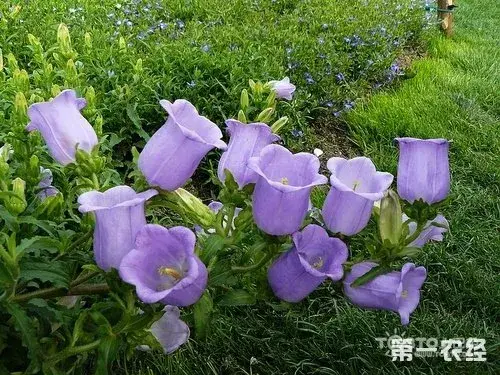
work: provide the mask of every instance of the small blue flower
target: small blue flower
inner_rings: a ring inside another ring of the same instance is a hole
[[[337,112],[333,112],[333,115],[338,118],[339,117],[341,116],[342,112],[343,111],[335,111]]]
[[[352,109],[355,105],[355,103],[354,102],[350,100],[346,100],[344,103],[344,107],[347,111]]]
[[[116,76],[114,75],[116,75],[114,71],[110,70],[106,72],[108,73],[107,74],[109,78],[112,78]]]
[[[177,20],[176,22],[176,26],[180,29],[184,29],[185,25],[185,23],[181,20]]]
[[[303,132],[301,130],[293,129],[291,132],[291,133],[294,137],[298,138],[303,136]]]
[[[209,52],[211,47],[209,46],[211,45],[205,44],[201,47],[201,50],[204,52]]]
[[[337,75],[335,76],[338,82],[344,81],[345,79],[345,77],[343,73],[337,73],[339,74],[335,74]]]
[[[324,38],[320,37],[318,39],[318,43],[320,44],[324,44],[325,41]]]
[[[314,84],[315,82],[315,81],[310,73],[306,72],[304,76],[305,76],[306,83],[309,84]]]
[[[196,82],[195,84],[194,80],[190,81],[192,82],[187,82],[187,84],[188,88],[192,88],[196,86]]]
[[[328,24],[324,23],[323,25],[322,23],[322,29],[324,30],[328,29],[329,25],[328,27]]]

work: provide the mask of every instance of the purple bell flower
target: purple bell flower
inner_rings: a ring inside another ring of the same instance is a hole
[[[268,281],[274,293],[278,298],[290,302],[298,302],[306,297],[328,278],[334,281],[340,280],[343,276],[343,269],[342,264],[348,259],[348,249],[344,242],[337,238],[331,238],[323,228],[317,225],[312,224],[307,226],[300,232],[295,232],[292,237],[294,246],[288,251],[280,256],[270,267],[268,271]]]
[[[51,169],[46,169],[40,166],[40,171],[42,178],[37,187],[41,190],[37,194],[38,198],[43,202],[48,197],[57,195],[59,193],[58,189],[53,186],[52,187],[53,177]]]
[[[403,325],[409,324],[409,316],[418,306],[420,299],[420,290],[426,278],[427,274],[425,267],[417,267],[412,263],[406,263],[400,272],[396,271],[383,275],[379,276],[365,284],[357,287],[351,287],[351,283],[377,265],[376,263],[368,262],[362,262],[354,265],[344,280],[344,292],[351,302],[361,307],[366,308],[389,310],[399,313]]]
[[[147,200],[153,196],[157,195],[157,191],[152,189],[146,191],[141,193],[137,193],[131,188],[127,186],[118,186],[110,189],[103,193],[96,191],[87,192],[79,196],[78,201],[79,205],[79,211],[83,213],[94,212],[96,219],[96,224],[94,232],[94,255],[97,265],[102,269],[107,271],[111,268],[118,269],[123,257],[134,248],[135,238],[140,229],[146,224],[144,204]]]
[[[444,200],[450,192],[450,173],[448,156],[449,146],[449,142],[444,139],[429,139],[425,140],[413,138],[396,138],[399,144],[400,153],[398,166],[397,187],[398,193],[402,199],[404,199],[411,203],[417,200],[422,199],[425,203],[432,204]]]
[[[270,85],[272,90],[276,91],[276,96],[278,99],[282,99],[291,100],[296,88],[290,81],[289,77],[286,77],[279,81],[275,80],[270,81],[269,84]]]
[[[293,154],[283,146],[275,145],[269,145],[264,148],[259,157],[249,158],[249,168],[255,171],[259,176],[253,194],[253,216],[258,227],[265,232],[272,235],[283,235],[290,234],[298,230],[301,226],[309,207],[309,200],[311,189],[315,186],[327,183],[327,178],[319,173],[320,161],[314,154],[302,153]]]
[[[165,312],[162,317],[151,325],[151,332],[163,348],[165,354],[169,354],[175,351],[188,340],[190,334],[190,330],[186,323],[180,319],[180,312],[178,306],[165,306],[164,310]]]
[[[239,121],[230,119],[226,123],[230,137],[228,148],[221,156],[218,167],[218,176],[221,181],[225,181],[225,169],[229,169],[239,186],[241,188],[250,183],[255,183],[259,175],[248,167],[248,161],[251,157],[258,156],[263,148],[280,139],[280,137],[274,134],[269,126],[263,123],[258,123],[244,124]]]
[[[28,115],[31,122],[27,125],[26,130],[30,132],[36,130],[40,132],[46,143],[50,153],[54,159],[62,165],[66,165],[75,161],[75,154],[77,148],[90,153],[94,147],[98,144],[98,139],[94,130],[87,120],[82,116],[80,112],[86,105],[85,99],[76,97],[76,92],[72,90],[64,90],[56,97],[48,102],[37,103],[30,106],[28,110]]]
[[[360,232],[368,223],[372,210],[375,201],[381,199],[393,180],[393,176],[385,172],[377,172],[374,165],[370,159],[363,157],[357,157],[349,160],[341,158],[335,157],[328,160],[327,167],[332,173],[330,180],[332,186],[323,205],[322,213],[325,224],[332,232],[339,233],[346,235],[353,235]]]
[[[448,222],[444,216],[439,214],[432,220],[427,222],[419,236],[412,242],[407,246],[412,247],[416,247],[420,248],[424,246],[427,242],[432,241],[442,241],[444,236],[443,236],[448,230],[449,226]],[[413,235],[418,225],[414,222],[409,222],[409,236]],[[430,224],[434,222],[447,227],[448,228],[438,227]],[[403,222],[408,221],[408,216],[403,213]]]
[[[176,100],[173,104],[166,100],[161,100],[160,104],[170,114],[168,120],[149,140],[139,156],[139,167],[150,185],[159,187],[165,190],[172,191],[184,185],[193,174],[203,157],[213,148],[226,149],[226,144],[221,140],[222,134],[218,126],[205,117],[199,115],[195,107],[189,102],[185,100]]]
[[[121,278],[126,282],[135,286],[138,297],[145,303],[152,303],[161,302],[167,305],[186,306],[194,304],[202,295],[207,285],[208,274],[205,266],[194,252],[196,237],[192,231],[184,227],[179,226],[168,229],[157,224],[148,224],[141,229],[136,238],[136,247],[123,258],[119,269]]]

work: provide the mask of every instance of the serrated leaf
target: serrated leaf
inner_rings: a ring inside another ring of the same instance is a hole
[[[36,226],[43,230],[48,234],[51,236],[55,236],[54,225],[54,223],[50,221],[46,220],[38,220],[30,216],[27,216],[23,217],[19,217],[18,220],[19,223],[31,224]]]
[[[28,253],[36,252],[38,250],[46,250],[47,252],[52,254],[59,253],[61,249],[62,243],[57,239],[45,236],[37,236],[30,239],[23,239],[20,245],[17,246],[16,250],[18,254],[23,252]]]
[[[119,344],[119,340],[114,336],[109,336],[102,339],[100,344],[98,348],[98,352],[96,369],[95,373],[101,375],[105,375],[109,374],[111,366],[115,360],[118,352]]]
[[[70,278],[66,267],[59,263],[47,263],[29,261],[21,263],[20,280],[28,281],[36,279],[44,283],[48,282],[55,286],[68,288],[69,286]]]
[[[202,243],[201,251],[199,255],[201,260],[207,265],[213,257],[216,256],[219,251],[224,247],[224,243],[225,239],[218,235],[211,235],[205,239]]]
[[[40,367],[41,350],[35,329],[32,321],[23,309],[15,303],[10,302],[3,305],[5,309],[13,318],[15,327],[21,334],[23,345],[27,347],[29,357],[31,361],[29,368],[30,372],[26,371],[26,373],[36,373]]]
[[[256,300],[255,296],[251,294],[244,290],[238,289],[240,290],[233,290],[227,293],[219,300],[218,305],[223,306],[235,306],[250,305],[255,304]]]
[[[128,104],[126,110],[128,118],[131,120],[135,127],[136,131],[137,134],[143,138],[146,142],[149,141],[150,137],[143,129],[141,123],[141,121],[138,114],[136,109],[137,107],[137,103],[133,104]]]
[[[205,292],[200,299],[194,306],[194,318],[195,334],[198,339],[202,340],[206,338],[208,334],[209,329],[212,316],[213,306],[213,301],[208,292]]]
[[[17,218],[10,213],[5,207],[0,205],[0,219],[2,219],[5,223],[7,227],[10,231],[17,232],[19,231],[19,226],[17,220]]]

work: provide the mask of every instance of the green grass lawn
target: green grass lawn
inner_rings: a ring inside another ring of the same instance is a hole
[[[361,310],[348,303],[342,296],[339,288],[327,285],[290,310],[281,311],[274,306],[262,305],[249,308],[229,308],[219,313],[207,342],[193,341],[172,356],[167,357],[146,355],[139,361],[127,364],[129,373],[154,374],[355,374],[400,373],[410,374],[449,373],[485,374],[498,372],[500,362],[500,243],[498,230],[500,222],[499,182],[500,162],[500,46],[497,38],[500,33],[500,8],[477,0],[463,0],[456,15],[456,34],[451,40],[437,36],[430,40],[428,56],[412,64],[417,75],[393,90],[373,96],[348,115],[347,121],[351,137],[365,155],[372,157],[381,170],[396,171],[397,150],[392,141],[397,135],[430,138],[444,137],[452,140],[451,161],[453,179],[452,204],[444,211],[451,224],[451,233],[447,234],[444,243],[429,247],[418,263],[427,266],[429,276],[424,286],[421,304],[412,316],[412,321],[406,330],[400,326],[398,317],[394,314]],[[442,358],[415,359],[410,363],[395,363],[380,350],[375,339],[396,332],[407,337],[434,337],[442,339],[457,337],[487,338],[488,363],[444,362]]]

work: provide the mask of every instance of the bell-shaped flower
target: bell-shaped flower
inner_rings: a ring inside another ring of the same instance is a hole
[[[443,215],[439,214],[434,219],[427,222],[422,231],[417,238],[408,245],[410,247],[416,247],[420,248],[424,246],[427,242],[432,241],[442,241],[444,236],[443,235],[448,231],[449,227],[449,223]],[[417,228],[417,224],[415,222],[411,222],[408,224],[409,228],[409,232],[408,237],[414,234]],[[408,216],[403,213],[403,222],[408,221]],[[436,223],[440,226],[436,226],[431,223]]]
[[[400,155],[399,156],[397,182],[397,188],[399,196],[410,203],[422,199],[425,203],[432,204],[444,200],[450,192],[450,174],[448,153],[449,149],[449,142],[444,139],[427,139],[425,140],[413,138],[396,138],[399,144]]]
[[[38,198],[42,201],[51,196],[57,195],[60,191],[52,185],[53,179],[52,170],[40,167],[40,171],[42,178],[38,185],[39,190],[37,194]]]
[[[140,154],[138,163],[141,171],[151,186],[158,186],[162,189],[172,191],[184,185],[193,174],[204,156],[213,148],[225,149],[226,145],[221,139],[223,134],[216,125],[205,117],[199,115],[195,107],[189,102],[185,100],[177,100],[173,103],[161,99],[160,104],[169,114],[168,120],[149,140]]]
[[[331,173],[330,182],[332,186],[323,205],[322,213],[325,224],[332,232],[339,233],[346,235],[353,235],[360,232],[368,223],[375,201],[381,199],[393,180],[393,176],[389,173],[377,171],[372,161],[365,157],[357,157],[349,160],[341,158],[335,157],[328,160],[327,166]]]
[[[293,247],[277,259],[270,267],[268,271],[268,281],[274,293],[278,298],[290,302],[298,302],[306,297],[328,278],[334,281],[340,280],[343,276],[343,269],[342,264],[348,259],[348,249],[344,242],[337,238],[329,237],[327,232],[320,226],[312,224],[307,226],[301,231],[293,233]]]
[[[426,278],[427,273],[425,267],[417,267],[411,263],[407,263],[403,266],[401,271],[394,271],[387,274],[381,275],[370,281],[357,287],[352,287],[351,284],[378,264],[370,262],[363,262],[354,265],[344,280],[344,292],[351,302],[361,307],[366,308],[389,310],[396,312],[400,315],[402,325],[408,325],[410,315],[417,307],[420,300],[420,290]]]
[[[28,110],[28,114],[30,121],[26,128],[27,131],[31,131],[38,130],[44,139],[53,158],[62,165],[66,165],[75,161],[75,153],[78,148],[89,154],[99,141],[93,128],[80,112],[86,105],[85,99],[81,98],[77,98],[75,90],[64,90],[59,95],[49,102],[37,103],[30,106]]]
[[[264,147],[280,139],[280,137],[274,134],[269,126],[263,123],[258,123],[244,124],[237,120],[229,119],[226,123],[230,137],[228,148],[221,156],[218,167],[218,176],[221,181],[225,181],[225,169],[229,170],[240,188],[250,183],[255,183],[259,175],[248,167],[248,162],[251,157],[258,156]]]
[[[269,145],[264,148],[259,157],[250,158],[248,167],[259,175],[253,194],[253,216],[258,227],[265,232],[272,235],[284,235],[293,233],[300,228],[309,208],[309,200],[311,189],[315,186],[327,183],[327,178],[319,173],[320,161],[315,155],[307,153],[292,154],[288,149],[278,145]]]
[[[131,188],[127,186],[119,186],[109,189],[103,193],[96,191],[87,192],[79,196],[78,201],[79,205],[79,211],[83,213],[90,212],[95,212],[96,224],[94,232],[94,255],[97,265],[102,269],[106,271],[112,268],[118,269],[123,257],[134,248],[135,240],[137,233],[146,225],[145,212],[145,203],[148,199],[157,194],[157,191],[151,189],[141,193],[137,193]]]
[[[192,231],[184,227],[179,226],[168,229],[159,225],[149,224],[141,229],[136,238],[136,247],[124,257],[120,266],[120,276],[126,282],[135,286],[138,297],[145,303],[152,303],[161,302],[167,305],[186,306],[193,304],[200,298],[207,285],[208,274],[205,266],[194,252],[196,237]]]
[[[276,98],[281,99],[291,100],[296,88],[290,81],[289,77],[286,77],[279,81],[275,80],[270,81],[269,84],[272,90],[274,90],[276,94]]]
[[[190,335],[190,330],[186,323],[180,319],[180,312],[178,306],[165,306],[164,310],[165,312],[162,317],[151,325],[151,332],[163,348],[165,354],[170,354],[176,350],[187,341]]]

